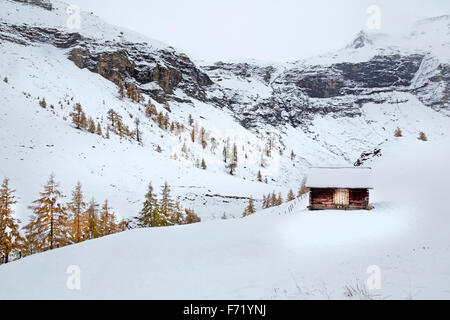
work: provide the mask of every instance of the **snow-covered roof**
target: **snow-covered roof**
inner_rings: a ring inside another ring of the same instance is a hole
[[[365,188],[369,189],[373,188],[371,176],[371,168],[365,167],[332,167],[328,168],[311,168],[308,175],[306,183],[306,187],[311,188]]]

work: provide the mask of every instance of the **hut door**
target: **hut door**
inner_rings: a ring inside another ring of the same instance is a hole
[[[347,189],[336,189],[334,195],[334,204],[339,205],[349,205],[349,190]]]

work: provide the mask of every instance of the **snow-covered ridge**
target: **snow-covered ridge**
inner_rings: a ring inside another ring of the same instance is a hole
[[[57,0],[46,1],[51,3],[52,9],[48,10],[40,6],[25,1],[9,0],[2,0],[1,5],[0,20],[9,24],[34,26],[44,28],[54,28],[66,33],[78,33],[85,37],[94,39],[102,42],[111,41],[119,42],[125,39],[128,41],[138,43],[146,43],[155,50],[162,49],[168,50],[169,46],[160,41],[148,38],[136,32],[122,28],[117,27],[106,23],[93,13],[80,10],[80,29],[75,25],[72,26],[68,21],[72,14],[68,9],[72,6],[68,3]]]

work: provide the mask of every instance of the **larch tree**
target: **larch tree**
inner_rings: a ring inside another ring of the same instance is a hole
[[[290,157],[292,161],[294,161],[296,156],[296,155],[292,149],[291,152]]]
[[[277,196],[276,195],[274,190],[270,196],[270,207],[272,207],[277,206],[277,202],[278,202]]]
[[[280,191],[277,198],[276,205],[278,206],[282,204],[283,204],[283,199]]]
[[[115,233],[117,229],[116,218],[115,214],[112,212],[112,208],[110,206],[109,208],[108,200],[105,200],[105,201],[101,208],[99,221],[100,223],[100,235],[103,236],[109,235]]]
[[[102,136],[103,134],[102,132],[102,128],[99,122],[97,122],[96,133],[97,135]]]
[[[118,92],[121,99],[123,99],[125,95],[124,89],[124,85],[122,80],[119,80],[118,85]]]
[[[262,204],[262,209],[265,209],[269,207],[268,202],[268,197],[265,196],[267,195],[263,195]]]
[[[201,163],[201,167],[204,171],[205,169],[206,171],[207,167],[206,163],[204,159],[202,159]]]
[[[207,137],[206,130],[202,127],[200,130],[200,141],[203,149],[205,149],[207,145]]]
[[[403,134],[401,129],[399,128],[397,128],[394,132],[394,137],[403,137]]]
[[[39,251],[43,251],[67,245],[69,241],[68,215],[65,207],[61,201],[62,193],[58,190],[59,186],[55,181],[53,173],[44,187],[44,191],[40,193],[40,197],[29,207],[33,212],[30,218],[30,222],[25,227],[28,238],[33,243],[33,247]]]
[[[301,182],[298,192],[297,197],[300,197],[305,194],[309,192],[308,188],[306,186],[306,177],[304,177]]]
[[[243,213],[243,217],[245,217],[254,213],[255,213],[254,200],[251,196],[249,199],[249,200],[248,204]]]
[[[87,124],[86,121],[86,117],[84,112],[80,103],[76,103],[74,107],[73,106],[73,110],[70,114],[70,115],[72,119],[72,123],[75,125],[76,129],[78,129],[85,128]]]
[[[296,198],[294,193],[292,189],[290,189],[287,195],[287,202],[289,202],[295,200],[295,198]]]
[[[23,247],[23,239],[20,234],[19,227],[20,220],[14,218],[13,216],[14,212],[12,206],[17,203],[14,193],[16,191],[9,187],[9,179],[5,178],[0,188],[0,257],[3,257],[4,263],[8,263],[11,254],[20,251]]]
[[[99,223],[100,225],[98,214],[98,205],[94,199],[92,199],[89,203],[87,209],[84,214],[84,218],[86,222],[85,226],[84,227],[84,232],[86,239],[94,239],[100,237],[100,228]]]
[[[173,224],[178,225],[184,224],[184,218],[182,209],[180,203],[177,201],[174,206],[173,212],[171,216],[171,220]]]
[[[236,144],[233,144],[233,149],[230,160],[227,166],[227,167],[230,171],[228,172],[232,175],[234,175],[235,169],[237,168],[238,158],[237,152],[237,148]]]
[[[85,239],[84,232],[86,228],[87,221],[86,220],[85,212],[87,204],[84,201],[84,197],[82,191],[82,187],[79,181],[72,193],[72,197],[71,202],[68,203],[67,207],[70,213],[70,241],[73,243],[79,243]]]
[[[169,186],[167,182],[165,182],[163,188],[162,188],[160,204],[160,211],[166,219],[165,220],[167,221],[167,225],[171,225],[171,220],[170,218],[173,212],[174,206],[173,200],[172,200],[170,192],[171,191]]]
[[[257,180],[260,182],[262,182],[262,178],[263,180],[262,176],[261,171],[258,171],[257,176]]]
[[[91,133],[95,133],[96,129],[95,121],[94,121],[92,117],[89,117],[88,120],[88,132]]]
[[[189,209],[185,209],[185,215],[184,224],[191,224],[201,222],[201,218],[196,214],[195,213],[193,210]]]
[[[418,139],[422,141],[428,141],[428,139],[425,133],[424,132],[420,132],[419,135]]]
[[[141,142],[141,136],[140,127],[139,129],[140,122],[139,118],[136,117],[135,122],[135,126],[136,138],[137,142]]]

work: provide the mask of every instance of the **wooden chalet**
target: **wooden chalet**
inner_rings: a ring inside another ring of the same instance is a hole
[[[365,167],[334,167],[330,168],[312,168],[307,176],[306,187],[310,189],[309,210],[327,210],[331,209],[350,210],[358,210],[367,209],[369,205],[369,190],[373,188],[371,180],[371,168]]]

